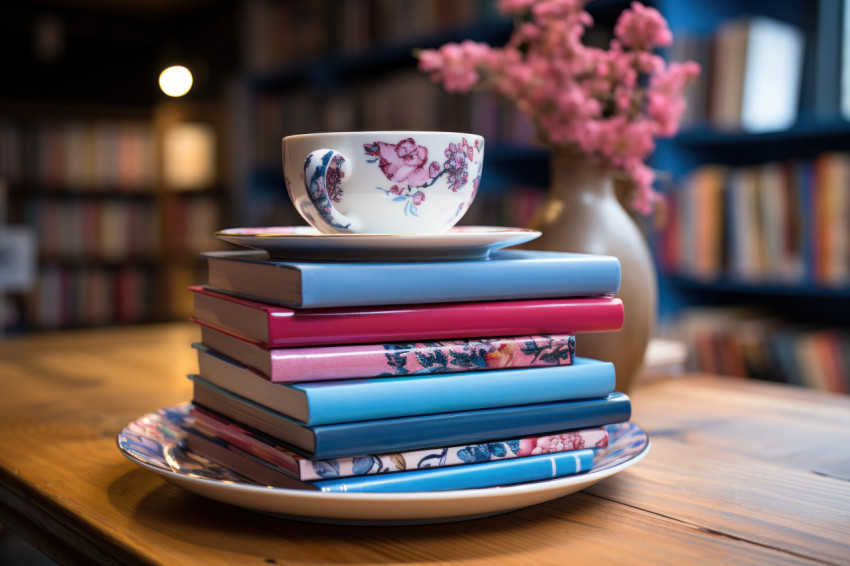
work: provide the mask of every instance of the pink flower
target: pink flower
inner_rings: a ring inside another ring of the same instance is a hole
[[[508,344],[501,344],[501,345],[493,351],[484,354],[485,361],[488,368],[504,368],[509,366],[521,353],[520,346],[514,343]]]
[[[629,8],[623,11],[614,28],[614,34],[625,46],[640,50],[649,50],[655,47],[669,46],[672,42],[673,38],[666,21],[656,9],[644,6],[637,2],[633,2]]]
[[[421,191],[415,191],[417,192],[413,194],[411,198],[413,204],[417,206],[421,204],[425,201],[426,197],[425,193]]]
[[[450,92],[466,92],[479,81],[478,66],[489,54],[489,45],[467,40],[459,44],[455,43],[444,44],[439,50],[422,50],[419,54],[419,69],[430,74],[432,80],[443,82],[445,89]]]
[[[537,438],[525,439],[521,440],[518,456],[541,455],[539,454],[555,453],[567,451],[581,449],[585,447],[584,439],[581,434],[571,433],[565,433],[556,435],[542,436]]]
[[[379,157],[379,165],[388,180],[398,183],[403,182],[415,187],[424,185],[431,177],[429,170],[425,168],[428,158],[428,151],[426,147],[418,145],[412,138],[408,138],[396,144],[391,144],[377,140],[371,144],[363,144],[366,154]]]
[[[670,45],[673,38],[666,21],[656,9],[634,2],[620,16],[614,27],[614,37],[607,50],[585,45],[582,40],[586,29],[594,24],[591,16],[584,10],[585,0],[500,0],[499,9],[505,14],[518,16],[516,26],[507,43],[501,49],[469,41],[447,44],[436,50],[426,50],[419,53],[419,67],[450,91],[465,92],[473,88],[488,88],[509,100],[534,124],[541,142],[551,148],[601,158],[625,172],[637,187],[636,206],[647,211],[657,196],[652,189],[654,174],[644,163],[654,149],[656,138],[675,135],[685,106],[683,91],[700,71],[694,62],[668,64],[652,51],[657,47]],[[461,158],[466,148],[453,148],[440,173],[445,172],[454,191],[466,182],[467,172]]]

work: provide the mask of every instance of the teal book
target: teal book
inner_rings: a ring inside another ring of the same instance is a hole
[[[283,414],[309,426],[427,414],[480,409],[545,402],[605,397],[615,389],[615,371],[612,363],[577,357],[572,365],[442,373],[286,384],[276,383],[202,344],[192,344],[198,352],[199,371],[202,378],[221,388]]]
[[[312,458],[326,459],[484,441],[606,425],[630,420],[631,404],[627,395],[615,392],[601,398],[528,404],[475,410],[443,412],[431,414],[309,426],[215,385],[193,374],[193,403],[275,438]]]
[[[282,471],[276,466],[238,447],[228,444],[222,444],[194,430],[188,430],[186,440],[187,446],[194,452],[262,485],[285,488],[333,492],[422,492],[482,488],[559,478],[591,470],[593,466],[595,450],[586,448],[556,453],[535,455],[517,459],[502,460],[450,466],[425,468],[389,473],[383,473],[307,481],[298,480]]]
[[[264,253],[255,251],[209,252],[203,254],[208,264],[208,285],[214,289],[241,296],[256,298],[298,308],[319,308],[349,306],[412,304],[519,299],[589,297],[613,294],[620,290],[620,261],[612,256],[529,250],[499,250],[484,259],[445,261],[403,262],[311,262],[270,260]]]

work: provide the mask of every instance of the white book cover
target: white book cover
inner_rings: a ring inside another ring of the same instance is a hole
[[[744,130],[755,133],[787,129],[796,122],[801,86],[804,44],[803,34],[798,28],[780,21],[767,18],[754,18],[750,23],[746,53],[741,115],[741,125]]]

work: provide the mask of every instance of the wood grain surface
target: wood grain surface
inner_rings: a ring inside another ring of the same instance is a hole
[[[691,376],[648,382],[632,392],[634,419],[650,433],[653,449],[641,463],[578,494],[500,516],[459,523],[413,527],[343,527],[301,523],[268,517],[196,496],[127,461],[116,448],[116,435],[129,421],[145,413],[191,398],[186,374],[196,370],[195,352],[188,345],[200,336],[195,326],[176,324],[34,335],[0,342],[0,519],[59,562],[71,564],[473,564],[671,564],[733,562],[737,564],[848,564],[850,552],[850,398],[784,386],[706,376]]]

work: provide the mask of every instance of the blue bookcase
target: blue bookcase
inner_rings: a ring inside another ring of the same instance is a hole
[[[803,35],[803,55],[796,118],[790,127],[756,133],[716,126],[709,113],[691,119],[674,139],[659,141],[652,165],[671,174],[663,189],[670,195],[667,219],[680,224],[677,233],[654,233],[653,243],[658,265],[661,319],[683,337],[681,319],[689,317],[683,326],[703,333],[692,342],[698,369],[747,374],[844,392],[849,388],[850,360],[844,353],[850,344],[846,327],[850,314],[850,275],[843,273],[850,260],[840,240],[847,240],[850,212],[846,197],[850,178],[838,174],[850,149],[850,124],[840,113],[842,74],[850,73],[850,62],[843,58],[844,1],[824,0],[681,2],[674,0],[658,0],[654,3],[668,20],[676,40],[701,42],[710,62],[717,60],[719,27],[732,20],[763,17],[795,26]],[[776,249],[776,234],[783,234],[782,244],[804,246],[794,276],[769,270],[757,276],[741,274],[741,250],[753,242],[752,231],[741,232],[740,226],[754,229],[766,246]],[[780,170],[780,177],[759,177],[759,209],[753,220],[741,220],[744,208],[740,199],[749,171]],[[719,250],[719,263],[709,270],[690,269],[697,259],[685,257],[679,262],[669,262],[670,249],[678,250],[678,256],[699,255],[701,250]],[[710,166],[725,174],[721,185],[712,189],[709,181],[695,181],[694,173]],[[838,275],[822,276],[820,267],[831,252]],[[764,227],[776,218],[770,210],[783,210],[779,231]],[[753,340],[758,341],[758,364],[746,353]],[[716,67],[707,66],[702,80],[715,81]],[[722,90],[710,84],[708,96],[721,96]],[[825,251],[824,238],[831,239],[833,252]],[[738,356],[737,363],[723,364],[723,360]],[[712,198],[719,199],[716,209],[709,210]],[[671,59],[684,51],[670,48]],[[787,62],[779,58],[772,62],[777,68]]]

